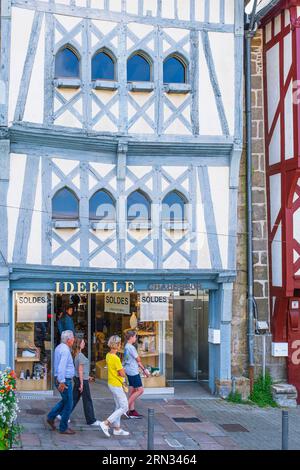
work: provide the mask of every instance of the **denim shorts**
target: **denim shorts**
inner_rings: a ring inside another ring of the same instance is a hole
[[[127,375],[129,386],[133,387],[134,388],[139,388],[143,386],[141,378],[139,374],[133,376]]]

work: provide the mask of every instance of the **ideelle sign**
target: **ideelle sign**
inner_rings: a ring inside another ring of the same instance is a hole
[[[55,285],[56,286],[55,293],[59,294],[61,293],[65,294],[78,293],[86,294],[101,293],[115,293],[128,292],[126,293],[134,292],[135,288],[134,286],[134,282],[130,281],[113,281],[109,282],[105,281],[66,281],[68,282],[62,281],[64,282],[56,282]]]
[[[128,293],[122,293],[118,294],[114,293],[109,293],[111,294],[105,294],[105,298],[104,309],[105,312],[109,312],[129,315],[130,313],[130,294]]]
[[[43,293],[37,292],[33,293],[16,294],[17,310],[17,322],[47,322],[47,294]]]

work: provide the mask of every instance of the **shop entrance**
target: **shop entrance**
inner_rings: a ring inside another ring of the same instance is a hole
[[[192,291],[183,293],[179,296],[174,296],[174,315],[173,319],[174,325],[174,341],[173,345],[174,361],[174,381],[208,381],[208,312],[209,296],[208,291]]]

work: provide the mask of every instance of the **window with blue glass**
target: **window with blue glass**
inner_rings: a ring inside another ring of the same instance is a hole
[[[89,216],[90,220],[99,221],[111,221],[109,222],[115,221],[116,212],[115,209],[115,202],[113,198],[107,191],[103,190],[99,190],[90,198],[89,205]]]
[[[110,53],[106,51],[99,51],[93,56],[92,63],[92,80],[115,80],[115,63]]]
[[[52,218],[58,220],[77,220],[79,217],[79,203],[78,199],[74,193],[69,188],[65,187],[57,192],[54,196],[52,200]]]
[[[163,79],[164,83],[186,83],[186,65],[183,61],[183,60],[175,56],[170,56],[164,61],[163,68]]]
[[[169,222],[184,222],[186,219],[186,200],[183,195],[180,194],[176,191],[172,191],[166,195],[162,202],[162,220]]]
[[[142,221],[151,221],[151,203],[148,197],[141,191],[137,190],[132,193],[128,196],[127,203],[127,216],[128,220],[137,222]]]
[[[142,81],[150,81],[151,77],[151,69],[150,60],[140,53],[136,53],[128,59],[127,64],[127,82]]]
[[[68,45],[58,51],[55,58],[55,78],[80,78],[80,65],[79,58],[76,52],[72,50]]]

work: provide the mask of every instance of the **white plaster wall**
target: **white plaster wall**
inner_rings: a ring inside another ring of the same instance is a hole
[[[293,111],[293,83],[291,82],[287,93],[285,99],[285,107],[284,111],[285,117],[285,160],[290,159],[294,157],[294,134]]]
[[[280,14],[276,16],[274,22],[274,35],[278,35],[276,34],[280,33],[281,29],[281,14]]]
[[[82,21],[82,18],[80,17],[71,16],[56,14],[58,15],[54,15],[55,17],[62,25],[67,31],[70,31]]]
[[[77,160],[66,159],[60,158],[53,158],[52,161],[65,175],[67,175],[73,171],[76,167],[78,167],[80,162]]]
[[[272,38],[272,23],[270,20],[269,24],[268,22],[265,28],[265,40],[267,44]]]
[[[212,23],[219,23],[220,19],[220,1],[218,0],[211,0],[209,1],[210,7],[210,14],[209,21]]]
[[[287,26],[290,22],[290,12],[287,8],[285,11],[285,26]],[[299,14],[298,15],[299,17]]]
[[[101,268],[117,268],[117,261],[106,252],[102,251],[92,259],[89,264],[90,267]]]
[[[284,79],[285,81],[290,70],[292,63],[292,36],[291,31],[284,39]]]
[[[281,207],[281,177],[280,172],[279,174],[271,175],[269,180],[270,188],[270,209],[271,227],[272,229],[274,225],[280,209]]]
[[[127,13],[137,15],[138,13],[138,0],[127,0],[126,3],[126,9]]]
[[[8,213],[8,262],[12,262],[13,253],[16,236],[17,236],[16,231],[17,223],[19,215],[19,209],[22,205],[21,201],[24,182],[27,155],[23,154],[15,154],[11,153],[10,156],[10,175],[8,193],[7,197]]]
[[[79,267],[80,265],[80,261],[73,256],[72,254],[65,250],[65,251],[55,258],[53,260],[52,265],[61,266]]]
[[[280,126],[281,128],[280,119],[278,119],[270,142],[269,149],[269,164],[272,165],[277,163],[280,162],[281,155],[281,146],[280,148],[281,143]]]
[[[210,253],[208,244],[206,224],[205,225],[204,208],[201,197],[199,180],[197,177],[196,190],[197,205],[196,212],[196,220],[197,242],[197,269],[211,269],[211,264]]]
[[[279,44],[277,44],[269,50],[266,55],[267,69],[267,82],[268,88],[267,92],[268,104],[268,124],[270,130],[275,113],[279,103],[280,94],[279,73]]]
[[[200,131],[200,135],[222,135],[222,129],[213,90],[211,83],[208,69],[203,49],[203,45],[200,37],[199,50],[199,99]]]
[[[196,21],[204,21],[205,13],[205,0],[197,0],[199,1],[195,2],[195,17]]]
[[[226,33],[209,33],[211,48],[215,67],[218,81],[220,88],[223,103],[229,127],[230,134],[234,135],[235,89],[235,67],[234,60],[235,56],[234,49],[234,35]]]
[[[169,257],[167,259],[163,264],[163,268],[166,269],[188,269],[189,267],[189,263],[179,252],[175,252]],[[167,249],[166,252],[168,251]]]
[[[33,67],[26,103],[24,115],[24,121],[32,122],[37,123],[43,123],[44,105],[44,63],[45,41],[45,18],[43,18],[38,44],[36,55]]]
[[[272,285],[275,287],[281,287],[282,285],[282,243],[281,222],[278,227],[277,231],[271,246],[272,262]]]
[[[300,242],[300,209],[299,209],[294,213],[293,218],[293,237],[299,244]]]
[[[139,251],[129,259],[126,263],[126,268],[131,269],[154,269],[154,265],[152,261],[140,251]]]
[[[228,24],[234,24],[235,18],[235,2],[231,0],[225,0],[225,23]]]
[[[223,269],[228,268],[228,244],[229,212],[229,167],[210,167],[208,169],[210,186],[212,199],[215,218],[222,264]]]
[[[41,160],[39,157],[39,166],[37,183],[35,196],[34,209],[32,216],[30,235],[28,244],[27,261],[25,261],[29,264],[42,264],[42,200],[41,170]]]
[[[148,10],[149,11],[150,11],[153,17],[157,15],[157,0],[144,0],[143,5],[143,15],[146,16]]]
[[[22,74],[28,47],[31,30],[34,15],[34,11],[27,9],[23,9],[15,7],[12,7],[11,32],[11,37],[12,51],[10,59],[10,72],[9,95],[9,103],[8,118],[11,123],[14,119],[14,114],[21,83]]]

